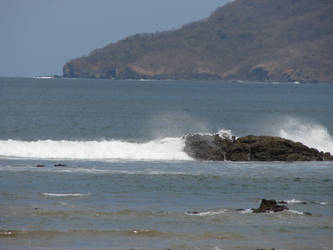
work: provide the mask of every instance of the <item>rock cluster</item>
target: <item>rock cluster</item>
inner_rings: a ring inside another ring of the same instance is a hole
[[[252,212],[255,213],[259,213],[276,212],[280,212],[286,210],[288,210],[288,207],[284,205],[278,205],[276,201],[277,200],[270,200],[262,199],[261,202],[260,207],[256,209],[252,209]]]
[[[294,142],[290,140],[278,137],[268,136],[258,136],[250,135],[236,139],[225,138],[216,134],[212,135],[189,134],[185,136],[185,146],[184,151],[190,156],[195,159],[201,160],[224,161],[224,160],[231,161],[300,161],[333,161],[333,156],[328,153],[320,152],[316,149],[308,147],[299,142]]]

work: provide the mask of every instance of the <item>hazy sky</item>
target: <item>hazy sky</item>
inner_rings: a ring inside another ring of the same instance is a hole
[[[209,16],[216,8],[231,0],[97,0],[0,0],[0,76],[28,76],[62,74],[62,67],[65,62],[73,58],[86,55],[94,49],[102,47],[130,35],[143,32],[151,32],[167,30],[180,27],[189,22],[199,20]]]

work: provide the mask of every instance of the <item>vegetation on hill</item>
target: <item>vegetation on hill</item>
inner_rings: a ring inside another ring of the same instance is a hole
[[[209,79],[259,81],[303,81],[312,82],[316,81],[329,82],[333,80],[333,0],[236,0],[217,9],[209,18],[188,24],[177,30],[148,34],[138,34],[124,39],[100,49],[96,49],[87,56],[72,60],[64,65],[63,72],[64,77],[131,79]]]

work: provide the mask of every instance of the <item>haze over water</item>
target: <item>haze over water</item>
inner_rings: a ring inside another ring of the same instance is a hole
[[[328,249],[333,243],[331,236],[333,232],[333,164],[329,162],[284,163],[280,162],[202,162],[193,160],[182,151],[184,144],[182,136],[187,133],[216,133],[222,129],[240,137],[249,134],[280,136],[295,140],[323,151],[333,153],[333,86],[328,84],[191,82],[187,81],[115,81],[107,80],[0,78],[0,248],[57,248],[180,249],[286,248],[297,249]],[[274,214],[253,214],[236,210],[258,207],[261,198],[287,200],[290,211]],[[53,166],[60,163],[67,166]],[[39,169],[35,165],[45,165]],[[311,217],[303,212],[312,213]]]

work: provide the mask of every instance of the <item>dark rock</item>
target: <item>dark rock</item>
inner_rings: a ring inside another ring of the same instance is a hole
[[[189,134],[185,136],[185,144],[184,151],[190,156],[196,159],[203,160],[224,161],[222,160],[237,161],[306,161],[332,161],[333,157],[328,153],[320,152],[317,150],[306,146],[299,142],[296,142],[278,137],[268,136],[258,136],[250,135],[236,139],[225,138],[218,135],[209,135]]]
[[[185,136],[186,140],[184,151],[192,157],[198,159],[210,160],[219,161],[227,160],[225,157],[225,153],[227,149],[232,142],[230,140],[222,138],[217,135],[202,135],[197,134],[193,135],[189,135]]]
[[[66,167],[68,165],[64,164],[58,163],[60,164],[54,164],[54,167]]]
[[[195,215],[200,214],[200,212],[194,211],[188,211],[187,214],[191,214]]]
[[[261,203],[259,208],[255,209],[252,209],[253,213],[259,213],[276,212],[280,212],[284,210],[288,210],[288,207],[284,205],[278,205],[276,201],[277,200],[270,200],[262,199]]]
[[[242,211],[245,211],[245,209],[241,208],[237,209],[233,210],[235,211],[240,212]]]
[[[45,167],[45,165],[39,164],[35,166],[39,168]]]

